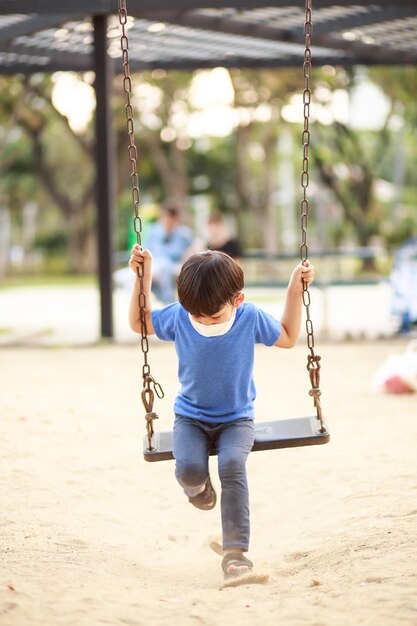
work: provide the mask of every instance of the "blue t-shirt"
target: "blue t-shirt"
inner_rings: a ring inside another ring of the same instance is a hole
[[[152,322],[157,336],[162,340],[174,341],[179,362],[178,375],[180,386],[174,405],[174,413],[203,421],[217,423],[229,422],[241,418],[254,418],[254,403],[256,392],[253,378],[254,356],[254,346],[257,342],[271,347],[277,341],[281,332],[280,322],[251,303],[244,303],[237,309],[235,322],[226,334],[213,337],[206,337],[199,334],[191,324],[188,312],[177,302],[152,313]]]

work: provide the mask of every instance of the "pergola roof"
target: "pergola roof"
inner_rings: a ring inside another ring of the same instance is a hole
[[[132,70],[160,68],[169,69],[185,69],[215,67],[299,67],[302,60],[304,37],[304,0],[277,0],[266,4],[258,0],[242,2],[236,0],[203,2],[186,0],[127,0],[129,17],[130,61]],[[87,71],[93,68],[93,36],[92,15],[108,15],[108,49],[111,57],[120,59],[120,31],[117,16],[118,0],[0,0],[0,72],[5,74],[18,73],[49,72],[61,70]],[[417,64],[417,0],[359,0],[353,3],[346,1],[317,0],[313,5],[313,63],[317,65],[333,64],[350,65]]]

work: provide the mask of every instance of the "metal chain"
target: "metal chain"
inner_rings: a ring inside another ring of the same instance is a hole
[[[308,260],[307,228],[309,211],[309,201],[307,195],[309,180],[309,157],[310,135],[309,125],[311,96],[310,81],[312,67],[311,56],[312,12],[312,0],[306,0],[305,7],[305,19],[304,30],[305,44],[303,70],[304,78],[303,104],[304,126],[302,134],[303,155],[301,181],[302,193],[301,208],[301,236],[300,257],[303,264]],[[320,432],[325,432],[320,399],[321,394],[320,387],[320,363],[321,357],[314,353],[314,332],[313,325],[310,315],[310,309],[311,299],[307,283],[303,283],[303,302],[306,312],[306,324],[307,344],[309,352],[307,359],[307,369],[309,373],[312,388],[308,394],[313,397],[318,419],[320,424]]]
[[[303,155],[301,181],[303,196],[301,202],[301,235],[300,258],[304,264],[308,258],[307,229],[309,210],[309,204],[307,193],[309,182],[309,156],[310,134],[309,128],[311,93],[310,85],[311,67],[312,0],[306,0],[304,32],[305,40],[304,61],[303,66],[304,80],[303,103],[304,125],[302,135]],[[123,68],[123,88],[126,95],[125,113],[129,140],[128,153],[131,166],[132,197],[134,208],[134,218],[133,223],[137,238],[137,243],[141,244],[142,221],[139,215],[140,195],[137,168],[137,151],[134,134],[133,108],[131,102],[132,85],[129,61],[129,43],[127,31],[127,13],[126,0],[119,0],[119,21],[122,29],[121,44]],[[144,276],[144,267],[140,264],[137,271],[140,285],[139,298],[139,305],[141,328],[141,348],[143,356],[142,376],[143,380],[142,401],[145,406],[149,449],[152,449],[153,422],[158,416],[152,411],[155,392],[158,397],[162,398],[164,394],[162,388],[151,375],[148,360],[149,345],[146,328],[146,295],[143,288]],[[309,373],[312,388],[308,393],[313,397],[321,432],[326,430],[323,421],[320,398],[320,363],[321,357],[314,352],[314,331],[310,313],[311,300],[308,285],[303,283],[303,301],[306,311],[306,323],[307,343],[310,353],[307,358],[307,369]]]
[[[129,60],[129,42],[127,30],[127,13],[126,0],[119,0],[119,7],[118,14],[122,33],[121,38],[121,44],[123,68],[123,89],[126,95],[126,102],[125,109],[127,129],[129,141],[128,150],[129,160],[131,164],[131,175],[132,197],[134,209],[134,215],[133,224],[137,242],[141,246],[142,221],[139,213],[140,197],[139,182],[137,170],[137,150],[134,132],[133,108],[131,103],[132,83]],[[146,412],[145,416],[149,450],[152,450],[152,438],[154,434],[153,420],[158,419],[158,415],[153,411],[154,394],[163,399],[164,393],[162,388],[151,375],[150,366],[148,362],[149,344],[146,325],[146,295],[144,289],[144,266],[142,262],[137,269],[137,273],[139,280],[139,293],[138,297],[141,332],[141,341],[140,345],[143,358],[142,372],[143,386],[141,397]]]

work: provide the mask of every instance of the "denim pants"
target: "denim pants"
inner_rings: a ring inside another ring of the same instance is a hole
[[[186,495],[190,497],[197,495],[206,481],[209,471],[209,454],[214,443],[218,451],[218,469],[221,486],[221,511],[223,538],[223,548],[238,547],[248,551],[250,531],[249,498],[246,470],[247,457],[253,445],[255,436],[253,419],[247,418],[220,424],[212,424],[177,415],[175,419],[173,431],[173,453],[176,461],[175,474]]]

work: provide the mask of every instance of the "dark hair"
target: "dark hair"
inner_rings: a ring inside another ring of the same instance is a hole
[[[165,213],[172,217],[179,217],[181,212],[180,207],[175,201],[171,200],[166,200],[163,204],[161,208],[162,213]]]
[[[183,265],[177,280],[179,302],[191,314],[197,316],[210,316],[215,314],[227,304],[232,302],[234,297],[244,288],[244,276],[241,267],[228,255],[219,251],[206,251],[191,256]]]
[[[219,213],[213,213],[209,215],[208,222],[209,224],[214,223],[223,223],[224,221],[223,216]]]

